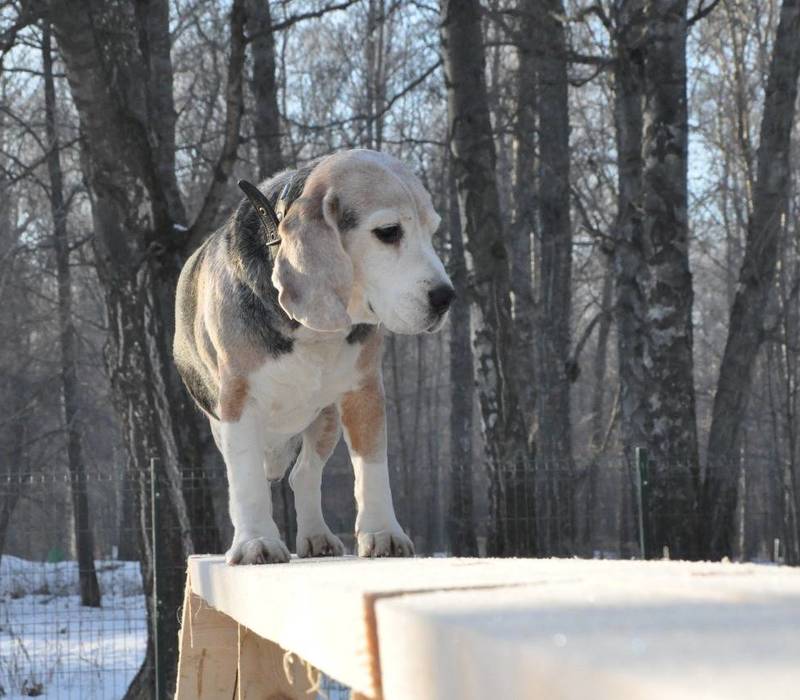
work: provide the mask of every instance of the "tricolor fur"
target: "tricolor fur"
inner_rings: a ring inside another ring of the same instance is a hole
[[[288,552],[274,523],[267,479],[281,478],[301,448],[289,478],[294,493],[298,520],[296,546],[299,557],[343,553],[343,545],[323,521],[320,490],[322,470],[343,429],[355,472],[357,552],[362,556],[411,555],[414,548],[395,518],[389,485],[381,353],[384,329],[405,334],[433,331],[442,326],[452,295],[452,287],[430,240],[440,221],[422,184],[401,162],[383,153],[353,149],[322,158],[297,171],[287,171],[259,185],[273,203],[288,182],[290,207],[278,230],[282,241],[272,257],[253,206],[244,199],[229,222],[214,234],[187,260],[177,287],[175,362],[191,396],[206,414],[227,467],[234,538],[226,557],[231,564],[288,560]]]

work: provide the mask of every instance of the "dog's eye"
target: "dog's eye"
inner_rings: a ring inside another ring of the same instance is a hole
[[[373,233],[382,243],[389,244],[397,243],[402,237],[403,233],[402,228],[398,223],[393,225],[373,229]]]

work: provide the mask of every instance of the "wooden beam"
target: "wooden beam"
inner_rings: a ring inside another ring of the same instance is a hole
[[[211,608],[198,596],[192,593],[187,579],[182,616],[182,622],[179,641],[180,654],[179,659],[176,700],[206,700],[233,699],[236,691],[237,673],[238,625],[232,618]]]
[[[289,654],[277,644],[260,637],[245,627],[240,625],[238,629],[238,700],[307,700],[314,695],[307,693],[313,686],[304,662],[295,655]]]

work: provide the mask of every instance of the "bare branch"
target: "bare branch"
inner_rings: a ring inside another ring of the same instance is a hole
[[[422,83],[442,65],[442,61],[438,60],[421,74],[388,100],[380,110],[373,114],[360,113],[340,120],[335,120],[322,124],[311,125],[305,124],[286,118],[289,123],[296,127],[312,131],[320,131],[334,127],[341,126],[360,120],[377,119],[388,113],[396,102],[412,91]]]
[[[343,2],[326,6],[318,10],[291,15],[285,19],[272,25],[271,30],[272,32],[285,30],[302,21],[310,19],[317,19],[322,17],[326,14],[332,12],[346,9],[360,1],[358,0],[346,0]],[[246,40],[248,43],[259,36],[260,34],[249,35]]]
[[[704,7],[704,0],[700,0],[698,8],[695,14],[687,20],[687,26],[690,27],[707,16],[720,4],[721,0],[712,0],[709,5]]]
[[[220,207],[226,187],[235,163],[240,139],[239,135],[243,110],[243,72],[245,57],[245,46],[244,27],[245,19],[244,0],[234,0],[231,10],[231,44],[226,94],[225,132],[223,146],[213,172],[212,180],[196,219],[190,228],[187,244],[190,249],[206,236],[213,226]]]
[[[0,70],[2,70],[2,63],[6,53],[12,49],[20,32],[27,27],[35,23],[39,20],[41,13],[38,3],[27,2],[22,4],[22,8],[14,22],[0,33]]]
[[[569,63],[598,66],[604,68],[612,64],[613,62],[613,58],[609,56],[586,54],[572,51],[569,55]]]
[[[580,370],[579,359],[582,351],[599,321],[607,314],[610,313],[608,309],[601,309],[592,319],[587,325],[577,343],[573,352],[572,357],[568,359],[566,363],[567,369],[567,375],[571,383],[576,382],[580,374]]]
[[[576,16],[573,21],[583,21],[588,16],[593,15],[598,18],[606,29],[610,32],[612,31],[612,22],[602,3],[598,2],[590,6],[582,9]]]

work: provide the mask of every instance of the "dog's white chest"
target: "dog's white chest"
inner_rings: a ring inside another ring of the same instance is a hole
[[[342,340],[298,344],[293,352],[276,360],[270,360],[249,377],[250,397],[263,417],[266,431],[283,434],[298,434],[310,424],[322,408],[338,401],[343,394],[357,386],[358,380],[356,361],[360,348],[359,344],[351,345]]]

